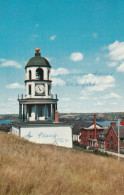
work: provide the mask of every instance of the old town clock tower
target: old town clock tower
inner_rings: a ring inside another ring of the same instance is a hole
[[[22,137],[36,143],[45,144],[53,144],[59,146],[69,147],[71,148],[73,147],[72,136],[72,130],[71,126],[72,124],[67,123],[59,122],[59,115],[57,109],[57,95],[53,95],[51,91],[52,86],[51,73],[51,66],[47,59],[41,56],[39,48],[35,48],[35,56],[30,59],[29,60],[25,67],[25,97],[22,95],[20,98],[18,95],[19,107],[19,121],[14,122],[12,126],[12,134]]]
[[[26,76],[25,81],[25,87],[26,91],[25,98],[21,97],[20,99],[18,96],[19,106],[19,120],[20,122],[37,121],[55,121],[55,113],[57,109],[57,100],[58,102],[57,95],[53,96],[51,90],[52,85],[51,76],[51,66],[48,61],[48,60],[41,56],[39,47],[38,49],[37,47],[35,50],[35,56],[31,58],[28,62],[25,67]]]

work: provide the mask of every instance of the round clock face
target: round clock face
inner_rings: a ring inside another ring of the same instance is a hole
[[[41,84],[35,86],[35,92],[39,94],[45,93],[44,92],[45,88],[44,85],[39,85]]]

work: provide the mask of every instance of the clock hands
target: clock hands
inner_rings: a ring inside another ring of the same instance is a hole
[[[38,85],[38,87],[41,92],[41,89]]]
[[[37,90],[37,93],[43,93],[44,91],[44,86],[40,85],[42,86],[38,85],[36,86]]]

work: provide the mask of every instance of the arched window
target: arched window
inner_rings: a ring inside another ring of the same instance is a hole
[[[50,70],[48,70],[48,81],[50,78]]]
[[[36,79],[41,80],[43,80],[44,74],[43,69],[39,68],[36,70]]]
[[[29,70],[29,80],[33,79],[32,78],[31,70]]]

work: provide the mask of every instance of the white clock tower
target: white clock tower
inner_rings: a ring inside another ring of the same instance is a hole
[[[15,122],[12,126],[12,134],[22,137],[29,140],[30,141],[42,144],[53,144],[59,146],[69,147],[72,148],[73,146],[72,137],[72,133],[71,124],[59,122],[59,118],[57,108],[57,95],[53,96],[51,92],[52,83],[50,73],[51,75],[51,67],[48,61],[48,60],[41,56],[40,52],[39,54],[40,49],[36,47],[35,52],[35,56],[30,59],[26,65],[25,68],[26,75],[25,80],[25,87],[26,91],[25,96],[18,97],[19,105],[19,121]]]
[[[26,74],[25,83],[26,91],[25,98],[21,97],[20,99],[18,96],[19,106],[19,120],[20,122],[37,121],[55,121],[55,113],[57,109],[57,104],[58,98],[57,100],[57,95],[53,96],[51,92],[52,83],[50,74],[51,72],[51,67],[48,61],[48,60],[43,57],[42,58],[40,52],[39,54],[40,49],[36,47],[35,52],[36,50],[35,56],[31,58],[28,62],[25,67]]]

